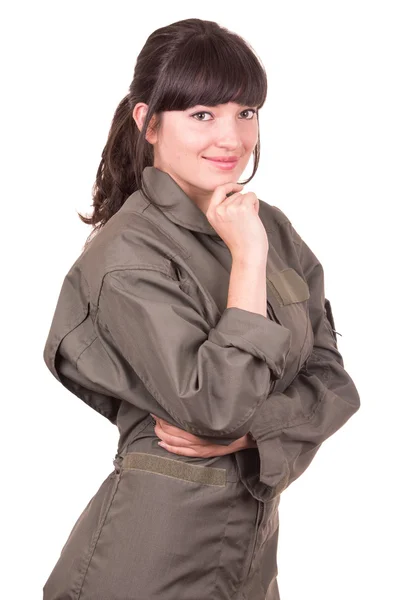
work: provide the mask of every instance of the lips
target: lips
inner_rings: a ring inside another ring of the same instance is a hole
[[[227,161],[223,158],[213,159],[209,157],[202,157],[212,162],[212,169],[216,169],[219,171],[232,171],[237,168],[238,163],[240,159],[235,159],[227,158]]]
[[[216,162],[227,163],[234,163],[238,161],[240,159],[232,157],[228,158],[229,157],[221,158],[217,158],[207,157],[203,157],[205,158]]]

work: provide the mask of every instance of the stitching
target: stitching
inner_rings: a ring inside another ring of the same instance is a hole
[[[97,309],[95,314],[94,325],[96,325],[100,308],[100,303],[102,292],[103,287],[106,276],[116,272],[130,271],[141,270],[148,270],[155,271],[161,273],[166,277],[178,283],[178,280],[173,277],[169,275],[170,269],[164,270],[160,267],[149,264],[141,264],[135,266],[117,267],[110,270],[105,273],[102,278],[99,288],[97,304]]]
[[[138,467],[121,467],[126,471],[135,471],[139,473],[147,473],[157,475],[161,475],[162,477],[166,477],[171,479],[186,483],[187,484],[192,483],[191,480],[186,479],[165,473],[161,472],[153,471],[147,469],[143,469]],[[226,482],[221,484],[215,483],[203,482],[199,482],[193,481],[193,483],[197,483],[202,486],[203,486],[224,487],[226,486]]]
[[[265,513],[265,501],[255,499],[258,505],[254,525],[254,533],[252,539],[252,546],[250,543],[250,551],[246,561],[243,564],[241,572],[241,578],[240,583],[235,591],[235,595],[232,596],[232,600],[240,600],[235,596],[241,591],[243,600],[247,600],[243,589],[250,580],[251,568],[256,555],[255,550],[257,550],[257,540]]]
[[[160,226],[156,221],[149,218],[140,211],[133,210],[129,210],[128,213],[131,213],[137,215],[152,225],[158,230],[162,232],[167,238],[169,240],[179,248],[181,253],[184,258],[190,258],[191,256],[187,249],[179,244],[174,238],[169,235],[167,231]],[[168,255],[170,259],[171,259],[178,255],[178,251],[173,254]],[[145,210],[150,206],[154,205],[151,203],[146,206],[144,210]]]
[[[267,280],[278,301],[281,306],[284,306],[284,303],[282,298],[276,287],[272,281],[268,278],[267,279]]]
[[[98,530],[94,539],[95,540],[92,549],[88,555],[88,561],[86,567],[84,572],[83,570],[83,578],[80,585],[80,589],[78,591],[77,600],[79,600],[81,595],[82,589],[85,582],[87,573],[90,565],[98,542],[101,534],[109,511],[111,507],[117,490],[120,482],[121,474],[120,472],[117,476],[116,483],[107,508],[101,522],[100,522],[98,526]]]
[[[223,545],[226,535],[226,531],[228,527],[229,523],[230,515],[232,510],[235,506],[237,501],[237,496],[236,494],[233,500],[232,498],[232,501],[229,505],[229,509],[226,521],[224,532],[219,544],[220,548],[218,565],[217,565],[215,578],[214,583],[214,591],[216,588],[217,582],[219,577],[219,573],[221,565],[222,554]]]
[[[129,452],[128,448],[133,444],[141,432],[145,431],[152,424],[153,420],[149,412],[147,417],[143,419],[139,426],[134,427],[132,437],[128,437],[124,442],[123,446],[120,445],[120,438],[118,445],[117,454],[123,458]]]
[[[306,329],[305,333],[304,340],[300,349],[299,353],[300,357],[304,348],[309,336],[309,327],[311,327],[311,323],[309,311],[308,306],[308,300],[304,301],[305,305],[306,321]]]
[[[116,268],[106,272],[105,276],[111,274],[115,272],[130,271],[141,270],[145,270],[156,271],[161,273],[165,276],[174,281],[178,282],[178,280],[173,277],[169,275],[169,270],[165,270],[160,267],[149,264],[142,264],[135,266],[130,266],[123,268]]]
[[[256,350],[257,352],[257,347],[249,340],[243,336],[241,335],[235,334],[228,334],[230,337],[244,340],[250,347],[251,349],[255,351],[255,357],[257,357]],[[269,359],[267,357],[267,363]]]
[[[98,335],[96,334],[92,341],[84,348],[78,356],[75,363],[77,369],[77,364],[81,357],[84,352],[93,344],[96,339],[98,339]]]

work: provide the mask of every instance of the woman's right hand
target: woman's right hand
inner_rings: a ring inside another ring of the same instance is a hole
[[[232,182],[215,187],[206,215],[208,220],[228,247],[234,259],[246,259],[252,256],[267,256],[268,248],[268,237],[264,226],[258,215],[259,211],[259,202],[257,196],[252,192],[242,194],[243,185]],[[225,197],[230,192],[234,192],[231,196]]]

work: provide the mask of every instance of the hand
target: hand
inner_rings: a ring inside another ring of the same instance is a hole
[[[162,447],[171,452],[179,455],[206,458],[221,456],[236,452],[243,449],[257,447],[256,443],[248,434],[234,441],[228,446],[212,443],[199,437],[189,433],[182,429],[171,425],[162,419],[152,414],[150,415],[155,419],[156,423],[154,430],[156,434],[162,441]]]
[[[266,230],[259,215],[259,200],[254,192],[242,193],[243,185],[234,182],[230,182],[216,187],[212,194],[206,214],[207,219],[223,240],[235,259],[249,255],[260,256],[267,255],[269,244]]]

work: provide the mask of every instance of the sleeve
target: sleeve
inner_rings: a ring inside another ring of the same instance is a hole
[[[157,408],[147,407],[150,411],[178,427],[197,435],[222,438],[219,443],[225,445],[248,433],[255,411],[266,399],[274,382],[282,376],[291,343],[291,331],[258,313],[234,307],[227,308],[213,328],[202,315],[198,303],[184,288],[180,281],[170,276],[167,269],[144,267],[112,271],[105,275],[98,305],[98,326],[106,338],[112,358],[122,355],[116,369],[133,370],[157,402]]]
[[[323,442],[344,425],[360,407],[360,397],[353,381],[344,368],[344,363],[337,346],[334,324],[330,301],[325,298],[324,285],[324,274],[322,266],[312,251],[294,229],[294,237],[300,242],[300,259],[310,291],[309,306],[309,313],[314,336],[314,346],[310,356],[291,384],[282,392],[276,391],[270,394],[255,415],[250,432],[257,444],[260,461],[260,482],[269,488],[269,497],[273,497],[284,490],[306,470]]]

